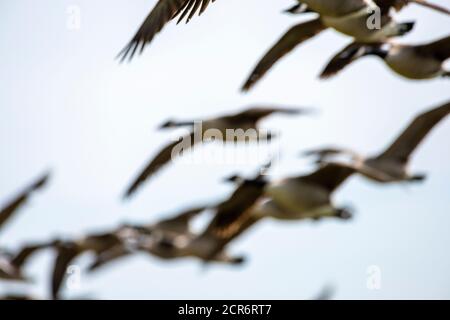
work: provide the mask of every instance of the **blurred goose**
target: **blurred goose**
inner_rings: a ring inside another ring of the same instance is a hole
[[[269,50],[257,64],[247,79],[242,87],[242,91],[248,91],[281,59],[301,44],[317,35],[328,28],[332,28],[340,32],[352,37],[357,41],[367,43],[385,41],[392,37],[403,35],[412,30],[414,22],[401,23],[397,23],[387,11],[381,15],[380,28],[367,28],[367,22],[369,18],[378,7],[372,2],[360,0],[356,1],[343,1],[325,0],[323,1],[302,1],[315,11],[317,10],[320,14],[318,18],[298,24],[289,29]]]
[[[306,109],[296,109],[280,107],[254,107],[238,113],[202,121],[187,121],[179,122],[171,120],[163,124],[160,128],[167,128],[188,127],[191,132],[178,141],[173,142],[162,149],[150,162],[127,189],[124,197],[128,198],[149,178],[165,165],[176,157],[180,156],[185,151],[204,141],[215,140],[229,141],[270,140],[273,136],[272,134],[260,131],[259,126],[260,121],[269,116],[276,113],[290,115],[296,115],[310,111]]]
[[[334,0],[297,0],[298,4],[285,11],[292,13],[299,13],[313,11],[329,17],[341,17],[350,14],[354,14],[365,9],[366,11],[371,8],[374,4],[380,8],[382,14],[388,13],[393,9],[399,11],[407,5],[413,3],[447,14],[450,14],[449,10],[443,7],[424,0],[340,0],[339,2]]]
[[[223,225],[228,225],[228,221],[232,220],[250,208],[263,193],[265,182],[262,176],[258,175],[255,179],[242,181],[229,198],[216,206],[195,208],[184,212],[172,218],[163,220],[155,224],[144,226],[129,226],[138,232],[128,248],[108,250],[98,256],[96,262],[90,266],[90,271],[95,270],[113,261],[139,251],[145,252],[165,260],[170,260],[189,257],[193,257],[205,262],[216,262],[234,265],[243,263],[244,258],[239,256],[230,256],[225,250],[226,246],[234,239],[250,227],[254,223],[249,219],[237,228],[227,230],[226,234],[222,232]],[[204,210],[214,210],[214,217],[203,232],[198,233],[191,231],[191,220]]]
[[[129,57],[130,61],[138,50],[140,54],[144,50],[145,46],[151,42],[157,33],[159,33],[168,22],[179,16],[178,24],[185,18],[187,23],[198,11],[199,15],[203,13],[211,2],[215,2],[215,0],[159,0],[151,11],[127,46],[118,54],[122,61]]]
[[[414,175],[408,172],[408,166],[411,155],[434,127],[443,119],[450,114],[450,102],[447,103],[418,115],[393,143],[384,151],[376,156],[365,158],[353,152],[352,153],[354,162],[349,166],[370,179],[383,183],[406,181],[421,181],[426,177],[423,175]],[[315,154],[319,156],[319,161],[323,162],[327,160],[332,153],[327,153],[326,149],[310,152],[311,155]],[[335,153],[339,153],[337,147]],[[344,149],[342,152],[350,152]]]
[[[336,207],[333,203],[332,196],[337,189],[356,171],[353,167],[336,163],[331,163],[324,166],[310,174],[296,177],[291,177],[267,183],[261,195],[251,208],[245,211],[239,212],[221,224],[222,232],[226,234],[236,229],[238,230],[253,224],[263,218],[273,218],[279,220],[296,220],[311,219],[315,220],[327,217],[334,217],[342,219],[347,219],[351,217],[351,213],[349,209]],[[227,179],[236,182],[242,181],[240,177],[235,175]]]
[[[243,257],[234,257],[227,254],[225,247],[234,239],[250,227],[254,222],[246,223],[226,234],[222,233],[222,226],[251,207],[261,195],[264,189],[265,183],[263,173],[269,165],[265,165],[254,179],[243,180],[228,199],[216,205],[200,207],[188,210],[172,218],[165,219],[155,224],[140,226],[128,226],[137,232],[128,249],[120,250],[110,250],[98,256],[96,262],[90,266],[90,270],[96,270],[106,264],[137,251],[143,251],[166,260],[189,257],[193,257],[205,262],[218,262],[228,264],[239,264],[244,261]],[[191,230],[192,219],[204,211],[214,211],[214,218],[202,232],[195,232]]]
[[[34,182],[32,184],[25,188],[25,190],[20,193],[8,203],[0,211],[0,230],[4,226],[7,221],[24,205],[32,194],[36,191],[44,187],[49,179],[49,174],[47,173]]]
[[[439,77],[449,77],[450,71],[444,69],[444,63],[450,56],[450,36],[446,37],[429,43],[418,45],[409,45],[393,43],[394,42],[368,44],[360,43],[352,43],[335,55],[325,68],[321,75],[321,78],[329,78],[339,72],[353,62],[365,56],[372,55],[380,57],[394,72],[406,78],[416,80],[429,79]]]

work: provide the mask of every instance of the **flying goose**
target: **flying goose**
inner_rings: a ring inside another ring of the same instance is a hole
[[[16,253],[12,253],[4,251],[0,253],[0,279],[5,280],[21,281],[25,281],[29,280],[23,275],[23,268],[33,254],[42,249],[46,248],[49,245],[44,243],[40,244],[27,245],[22,248]]]
[[[85,253],[89,252],[93,253],[97,256],[113,248],[123,245],[125,238],[131,236],[132,231],[130,231],[128,227],[125,226],[111,232],[107,232],[90,234],[82,238],[73,240],[59,239],[54,240],[48,247],[51,247],[56,253],[55,259],[52,272],[51,283],[51,293],[53,299],[59,299],[61,287],[63,283],[69,266],[77,257]]]
[[[165,128],[188,127],[191,131],[189,134],[163,148],[150,162],[126,190],[124,197],[127,198],[134,194],[136,191],[144,182],[175,157],[181,156],[185,150],[192,148],[196,144],[213,139],[220,139],[223,141],[238,141],[271,139],[273,134],[261,132],[258,125],[260,121],[269,116],[276,113],[290,115],[306,113],[310,110],[304,109],[296,109],[280,107],[253,107],[235,114],[209,119],[202,121],[183,121],[181,122],[170,120],[163,124],[160,128]],[[235,135],[230,135],[229,130],[234,130]]]
[[[418,45],[409,45],[393,43],[394,42],[368,44],[355,42],[350,44],[332,58],[319,77],[324,78],[330,78],[339,72],[353,62],[365,56],[372,55],[380,57],[388,66],[394,72],[408,79],[418,80],[429,79],[439,77],[449,77],[450,71],[444,69],[444,63],[450,56],[450,36],[429,43]]]
[[[144,50],[145,46],[151,42],[157,33],[161,31],[166,24],[178,16],[180,16],[178,23],[182,21],[185,17],[188,23],[198,10],[199,14],[202,14],[210,3],[216,0],[159,0],[151,11],[142,24],[132,39],[122,51],[118,55],[123,62],[127,57],[131,60],[138,50],[140,54]]]
[[[434,127],[444,118],[450,114],[450,101],[440,106],[427,111],[418,115],[387,149],[377,155],[366,158],[351,151],[354,162],[348,165],[361,174],[373,180],[383,183],[387,183],[405,181],[422,181],[426,176],[419,174],[413,174],[409,173],[408,168],[410,157],[423,140]],[[318,155],[320,162],[328,162],[327,160],[332,153],[327,153],[326,150],[317,150],[309,153]],[[337,147],[335,153],[339,153]],[[342,152],[350,152],[344,149]]]
[[[186,210],[172,217],[147,225],[125,225],[132,233],[129,234],[122,244],[114,246],[97,254],[96,260],[89,268],[90,271],[97,270],[105,265],[122,258],[130,255],[139,251],[145,251],[163,259],[173,259],[180,256],[178,248],[183,246],[191,240],[195,235],[191,230],[191,220],[196,216],[209,208],[207,207],[199,207]]]
[[[26,188],[4,207],[0,211],[0,230],[4,226],[7,221],[24,205],[32,194],[36,191],[40,189],[45,186],[49,178],[49,174],[47,173],[41,177]]]
[[[385,41],[392,37],[403,35],[412,30],[414,22],[401,23],[397,23],[388,12],[381,15],[380,28],[368,28],[367,23],[368,19],[371,14],[368,10],[369,8],[376,9],[377,7],[373,2],[359,1],[330,1],[320,1],[321,5],[326,3],[332,6],[333,10],[340,15],[328,16],[320,13],[319,17],[296,25],[290,28],[269,50],[257,64],[245,82],[241,89],[243,91],[249,91],[277,62],[301,44],[317,35],[328,28],[332,28],[340,32],[352,37],[357,41],[367,43]]]
[[[337,189],[356,171],[353,167],[336,163],[330,163],[309,174],[301,176],[287,178],[266,183],[261,195],[251,208],[233,216],[222,223],[221,229],[224,234],[234,230],[240,230],[249,226],[264,218],[273,218],[277,220],[297,220],[310,219],[317,220],[326,217],[334,217],[342,219],[349,219],[352,215],[348,208],[340,207],[336,207],[332,200],[332,196]],[[238,182],[242,180],[239,176],[235,175],[227,179],[234,182]]]

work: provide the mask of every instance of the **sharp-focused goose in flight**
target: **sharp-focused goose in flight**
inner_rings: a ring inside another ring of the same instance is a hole
[[[444,118],[450,114],[450,102],[418,115],[393,143],[383,152],[375,156],[365,158],[352,152],[353,162],[348,166],[353,168],[361,174],[373,180],[383,183],[406,181],[421,181],[426,177],[423,175],[416,175],[409,173],[408,168],[410,157],[419,145],[432,129]],[[318,154],[320,162],[328,162],[329,156],[334,153],[327,153],[325,149],[309,153],[312,154]],[[334,154],[339,153],[337,147]],[[344,149],[343,152],[349,152]]]
[[[351,212],[346,208],[341,208],[337,207],[333,204],[332,197],[333,194],[356,170],[350,166],[333,163],[324,165],[323,167],[310,174],[296,177],[291,177],[280,180],[273,181],[266,184],[262,194],[251,208],[231,217],[234,219],[228,219],[221,225],[225,233],[230,230],[240,230],[245,226],[250,225],[263,218],[270,217],[279,220],[295,220],[312,219],[316,220],[326,217],[334,217],[343,219],[347,219],[351,217]],[[236,175],[228,179],[232,181],[239,181],[242,179]]]
[[[321,78],[330,78],[339,72],[353,62],[365,56],[371,55],[380,57],[395,73],[409,79],[418,80],[429,79],[439,77],[449,77],[450,71],[444,69],[444,63],[450,56],[450,36],[446,37],[426,44],[418,45],[413,45],[397,44],[392,42],[368,44],[360,43],[352,43],[345,48],[332,58],[321,74]]]
[[[238,142],[242,141],[272,139],[272,134],[260,131],[259,126],[260,121],[269,116],[276,113],[290,115],[302,114],[309,111],[305,109],[297,109],[278,107],[254,107],[238,113],[202,121],[190,121],[186,122],[168,121],[160,127],[163,128],[173,128],[186,126],[191,130],[190,134],[183,137],[180,141],[176,141],[163,148],[151,161],[133,182],[127,190],[125,194],[125,198],[130,197],[144,182],[165,165],[175,158],[183,154],[183,152],[204,141],[215,140]]]
[[[332,28],[340,32],[353,37],[356,41],[368,43],[385,41],[392,37],[403,35],[413,29],[414,23],[410,22],[404,23],[397,23],[388,12],[383,12],[380,18],[380,28],[368,28],[367,23],[374,10],[378,8],[375,3],[362,0],[354,1],[342,1],[326,0],[324,1],[302,1],[302,3],[306,3],[312,10],[321,13],[318,18],[298,24],[289,29],[269,50],[257,64],[243,85],[242,91],[248,91],[283,57],[305,41],[312,38],[328,28]]]
[[[119,54],[122,61],[129,57],[130,61],[138,50],[140,54],[144,50],[145,46],[151,42],[157,33],[159,33],[167,23],[178,16],[180,16],[178,22],[182,21],[186,16],[187,23],[194,16],[197,11],[201,14],[205,11],[210,2],[215,2],[215,0],[159,0],[144,21],[130,42]]]
[[[49,178],[49,174],[45,174],[36,181],[34,182],[23,191],[19,194],[10,202],[4,207],[0,210],[0,230],[4,226],[7,221],[24,205],[32,194],[36,191],[44,187],[47,182]]]

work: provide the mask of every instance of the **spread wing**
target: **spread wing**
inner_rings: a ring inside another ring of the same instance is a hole
[[[378,156],[377,158],[394,158],[403,162],[407,162],[409,157],[426,136],[433,128],[437,124],[450,113],[450,102],[445,104],[424,113],[415,118],[413,121],[394,142],[390,145],[388,149]]]
[[[46,174],[40,178],[29,186],[21,193],[8,204],[0,211],[0,229],[6,222],[6,221],[10,219],[14,213],[18,211],[26,202],[31,195],[36,191],[42,188],[47,182],[49,178],[49,174]]]
[[[124,196],[126,198],[130,197],[143,183],[160,169],[168,163],[175,157],[179,156],[181,151],[184,151],[192,147],[196,142],[194,138],[194,134],[192,132],[190,135],[182,138],[181,141],[176,141],[163,148],[150,162],[133,182],[127,190]],[[178,147],[183,148],[178,151]]]
[[[148,16],[146,18],[132,39],[124,49],[119,53],[119,57],[121,57],[121,61],[125,60],[127,57],[131,60],[138,50],[141,54],[144,48],[144,47],[152,41],[156,34],[160,32],[166,24],[178,15],[181,15],[180,21],[188,14],[188,22],[198,10],[200,7],[200,15],[205,10],[210,2],[214,2],[216,0],[159,0]]]
[[[47,247],[49,246],[46,244],[38,244],[36,245],[31,245],[23,247],[12,259],[11,262],[13,265],[19,269],[21,269],[31,256],[38,251]]]
[[[426,56],[433,56],[442,61],[444,61],[449,58],[450,58],[450,36],[441,39],[422,46],[418,46],[417,49],[421,53]]]
[[[261,177],[259,177],[253,180],[245,180],[241,183],[227,200],[217,206],[216,214],[206,230],[205,233],[211,233],[221,238],[226,239],[232,238],[237,234],[241,232],[242,227],[246,224],[248,219],[251,218],[250,213],[250,209],[263,194],[266,183]]]
[[[296,25],[290,29],[282,37],[265,55],[259,62],[249,76],[242,88],[243,91],[249,91],[281,58],[290,52],[296,47],[305,41],[313,37],[322,31],[326,29],[326,28],[318,17],[317,19]]]
[[[343,164],[333,163],[328,163],[323,166],[316,171],[309,175],[303,176],[298,178],[303,181],[320,186],[331,192],[335,190],[355,172],[355,168]]]
[[[280,106],[269,106],[267,107],[252,107],[245,110],[236,114],[229,116],[223,117],[227,122],[239,125],[239,123],[249,123],[251,122],[255,124],[255,127],[258,121],[275,113],[290,115],[295,115],[303,113],[306,113],[311,110],[299,108],[292,108]]]
[[[365,44],[353,42],[347,46],[342,50],[335,55],[328,63],[320,75],[320,79],[326,79],[330,78],[334,76],[353,62],[362,57],[366,55],[375,48],[380,47],[382,44]]]

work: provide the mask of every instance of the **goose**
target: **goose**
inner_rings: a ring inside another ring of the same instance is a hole
[[[352,6],[342,5],[343,1],[333,1],[329,2],[335,10],[339,9],[340,16],[328,16],[321,14],[316,18],[293,26],[272,46],[256,65],[241,88],[244,92],[248,91],[282,58],[304,42],[314,37],[330,27],[351,37],[356,41],[367,43],[385,41],[392,37],[401,36],[412,30],[414,22],[397,23],[389,13],[384,13],[381,17],[381,28],[367,28],[367,22],[370,15],[369,9],[375,10],[378,7],[372,2],[361,1],[355,1],[356,6]],[[354,4],[353,1],[345,1],[344,4]],[[350,13],[346,12],[350,9]],[[355,14],[352,10],[356,10]]]
[[[424,139],[435,126],[443,119],[450,114],[450,101],[444,104],[422,113],[418,115],[387,149],[377,155],[366,158],[354,152],[347,149],[341,149],[341,153],[346,153],[351,155],[354,161],[348,166],[353,168],[361,174],[370,179],[382,183],[400,182],[404,181],[409,182],[423,181],[426,175],[420,174],[411,174],[408,170],[409,161],[411,156]],[[324,163],[328,163],[328,160],[331,155],[340,153],[339,148],[317,150],[309,152],[309,155],[318,155],[318,162]],[[327,152],[332,149],[336,152]]]
[[[339,1],[331,0],[298,0],[296,5],[285,11],[291,13],[316,12],[322,15],[330,17],[340,17],[357,12],[363,9],[367,9],[374,5],[374,4],[380,8],[382,14],[388,13],[393,9],[399,11],[406,6],[413,3],[422,6],[427,7],[436,11],[450,15],[450,11],[446,8],[424,0],[343,0]]]
[[[449,77],[450,71],[444,69],[444,63],[450,56],[450,36],[449,36],[425,44],[413,45],[400,44],[392,42],[368,44],[355,42],[350,44],[332,58],[320,75],[322,79],[330,78],[335,75],[351,63],[365,56],[372,55],[380,57],[392,71],[405,78],[415,80],[421,80],[430,79],[438,77]]]
[[[175,216],[147,226],[128,226],[136,231],[135,236],[128,248],[114,248],[98,255],[96,261],[89,267],[89,271],[94,271],[111,262],[137,252],[144,252],[165,260],[171,260],[190,257],[196,258],[205,263],[213,262],[234,265],[242,264],[245,259],[241,256],[230,256],[225,250],[226,246],[233,240],[249,228],[255,221],[248,220],[237,228],[223,233],[223,226],[228,225],[228,221],[233,220],[242,212],[250,208],[262,194],[265,184],[263,176],[259,175],[255,178],[241,181],[238,186],[228,199],[216,205],[196,208],[185,211]],[[214,217],[202,232],[192,232],[191,227],[191,220],[200,213],[208,210],[214,211]]]
[[[162,30],[167,23],[179,16],[178,24],[185,18],[187,23],[198,11],[200,16],[203,13],[211,2],[215,2],[215,0],[158,0],[158,1],[131,40],[119,54],[118,56],[123,62],[127,57],[131,60],[137,52],[142,53],[146,45],[152,42],[153,38]]]
[[[269,140],[273,138],[273,134],[264,132],[259,129],[259,122],[265,118],[273,114],[297,115],[312,111],[308,109],[295,109],[276,106],[277,107],[252,107],[240,112],[233,114],[205,120],[201,122],[199,121],[180,121],[169,120],[160,126],[160,129],[186,127],[190,129],[190,133],[184,136],[178,141],[173,142],[166,146],[157,154],[137,177],[128,188],[125,193],[124,198],[128,198],[135,193],[138,188],[149,178],[175,157],[182,155],[184,151],[193,147],[197,144],[210,140],[235,141],[260,140]]]
[[[28,200],[34,192],[39,190],[45,186],[48,181],[50,176],[49,173],[46,173],[27,187],[1,209],[0,210],[0,230],[6,223]]]
[[[222,233],[226,234],[236,229],[240,230],[245,227],[246,228],[265,218],[271,218],[276,220],[287,221],[310,219],[317,220],[327,217],[332,217],[345,220],[351,218],[352,214],[349,208],[335,206],[332,199],[334,192],[352,175],[356,172],[355,168],[337,163],[329,163],[309,174],[305,175],[286,178],[267,182],[260,196],[254,204],[248,210],[239,212],[224,222],[221,226]],[[237,183],[243,179],[238,175],[233,175],[226,180]]]

